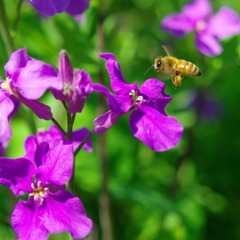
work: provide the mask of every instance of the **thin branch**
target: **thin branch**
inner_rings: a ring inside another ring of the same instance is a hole
[[[9,29],[6,15],[5,10],[4,4],[3,0],[0,0],[0,31],[9,57],[14,50],[14,45],[13,40],[10,33]]]
[[[66,138],[67,138],[67,134],[66,133],[59,123],[58,124],[57,120],[54,120],[56,119],[52,117],[51,120],[57,127],[61,132],[64,136]]]
[[[13,24],[13,31],[16,32],[17,30],[18,23],[20,18],[20,14],[23,1],[24,0],[19,0],[17,6],[16,12],[16,16]]]
[[[106,151],[106,139],[104,134],[100,134],[99,137],[98,141],[99,157],[101,166],[102,182],[101,191],[99,199],[99,209],[101,226],[102,238],[104,240],[112,240],[114,239],[113,234],[113,229],[111,217],[110,199],[108,187],[108,163]],[[104,52],[105,38],[103,28],[104,15],[105,14],[101,13],[97,29],[98,43],[97,41],[98,46],[97,47],[99,52]],[[105,99],[104,97],[100,95],[100,102],[99,100],[98,110],[99,114],[103,114],[106,111],[105,106]],[[100,69],[99,74],[99,82],[104,85],[103,69]]]
[[[85,138],[80,144],[77,148],[74,153],[75,158],[76,157],[78,153],[82,148],[86,142],[87,142],[94,133],[94,130],[92,130]]]

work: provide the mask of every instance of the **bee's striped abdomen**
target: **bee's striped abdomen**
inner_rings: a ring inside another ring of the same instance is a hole
[[[199,68],[194,64],[188,61],[184,60],[179,60],[176,67],[176,71],[177,71],[182,74],[184,75],[193,76],[200,76],[201,74],[201,72]]]

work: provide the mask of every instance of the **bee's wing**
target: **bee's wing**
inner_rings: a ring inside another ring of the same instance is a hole
[[[167,55],[167,56],[171,56],[166,46],[164,45],[162,45],[163,48]]]

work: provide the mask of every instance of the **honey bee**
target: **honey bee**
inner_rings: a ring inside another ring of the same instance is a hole
[[[185,76],[196,77],[201,76],[201,72],[199,68],[194,64],[188,61],[175,58],[169,54],[167,49],[164,45],[163,48],[167,54],[167,56],[161,57],[157,57],[154,62],[154,63],[148,70],[153,67],[156,72],[162,72],[162,73],[170,75],[172,77],[172,81],[173,85],[177,87],[181,86],[183,77]]]

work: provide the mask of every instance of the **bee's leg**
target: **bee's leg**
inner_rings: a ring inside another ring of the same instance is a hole
[[[181,86],[183,77],[183,75],[179,75],[181,74],[173,76],[172,77],[172,81],[173,85],[177,87]]]

